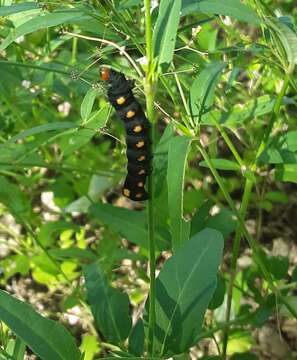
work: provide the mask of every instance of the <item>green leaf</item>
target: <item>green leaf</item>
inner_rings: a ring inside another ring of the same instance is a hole
[[[189,223],[187,224],[183,217],[183,192],[185,172],[187,157],[190,148],[191,138],[179,136],[171,139],[169,143],[168,154],[168,169],[167,174],[168,196],[168,203],[170,223],[170,229],[172,237],[172,247],[175,252],[187,239],[186,234],[188,233],[187,228],[189,229]]]
[[[130,357],[124,356],[126,357],[117,356],[115,357],[105,357],[106,360],[128,360],[126,359],[131,360],[144,360],[142,359],[149,360],[163,360],[158,357],[144,357],[146,358],[140,357],[134,357],[128,356]]]
[[[297,183],[297,164],[284,164],[282,165],[277,165],[276,168],[275,176],[276,180],[286,182],[290,182]]]
[[[158,61],[159,65],[168,65],[163,67],[163,69],[168,67],[172,62],[176,39],[180,16],[181,4],[181,0],[161,0],[158,16],[154,30],[153,35],[154,56],[158,57]]]
[[[142,0],[121,0],[118,9],[121,10],[125,10],[130,8],[134,6],[137,6],[142,3]]]
[[[55,242],[55,237],[63,231],[69,229],[77,230],[78,226],[74,224],[61,220],[60,221],[56,221],[48,222],[42,225],[38,234],[38,238],[41,244],[46,247],[53,245]]]
[[[163,357],[167,357],[187,351],[190,347],[194,345],[200,332],[205,312],[215,290],[218,267],[222,257],[223,243],[223,239],[221,234],[215,230],[210,229],[206,229],[197,234],[184,244],[170,259],[166,261],[156,281],[156,313],[155,348],[156,354]],[[145,321],[147,321],[147,314],[145,314]]]
[[[60,260],[71,259],[77,259],[81,261],[81,262],[86,261],[94,261],[98,260],[96,254],[92,251],[91,250],[78,248],[70,247],[71,248],[61,249],[53,249],[49,250],[49,254],[54,257]]]
[[[108,119],[109,111],[109,106],[105,106],[100,109],[91,113],[87,119],[84,119],[81,125],[83,127],[72,133],[69,137],[65,138],[61,145],[64,156],[70,155],[77,150],[89,142],[92,137],[96,134],[96,131],[105,126]]]
[[[230,360],[259,360],[258,356],[250,352],[245,352],[243,353],[237,353],[231,356]]]
[[[107,340],[114,343],[118,343],[124,340],[128,337],[132,324],[131,318],[129,314],[129,299],[127,294],[122,293],[115,289],[109,286],[105,276],[101,270],[98,261],[84,268],[85,283],[87,291],[87,297],[98,328]]]
[[[0,359],[3,360],[12,360],[10,359],[17,360],[24,360],[25,357],[26,345],[18,336],[16,339],[10,339],[7,344],[5,350],[11,357],[7,357],[3,354],[0,355]]]
[[[278,280],[285,279],[288,273],[289,267],[289,261],[288,257],[282,256],[266,256],[266,260],[265,261],[267,265],[267,270]]]
[[[289,64],[289,68],[288,73],[292,73],[297,63],[297,33],[292,29],[285,22],[275,18],[266,18],[265,21],[267,25],[271,28],[278,37],[285,50],[287,56],[287,60]]]
[[[99,347],[97,338],[95,335],[91,335],[87,334],[85,335],[83,335],[82,342],[80,348],[81,351],[84,355],[83,360],[93,360],[95,355],[100,351],[100,347]]]
[[[229,235],[235,230],[237,223],[236,216],[229,210],[225,208],[221,208],[219,213],[213,216],[210,216],[205,222],[204,227],[207,227],[219,231],[225,238]]]
[[[261,23],[260,19],[254,11],[249,7],[241,3],[240,0],[199,0],[183,0],[182,5],[182,15],[186,15],[191,14],[194,12],[199,12],[207,14],[212,14],[217,15],[217,14],[234,17],[235,19],[257,25]]]
[[[129,352],[132,354],[139,356],[143,354],[144,350],[144,343],[145,337],[143,320],[140,317],[136,323],[132,329],[132,330],[129,336]]]
[[[83,120],[86,120],[89,116],[91,114],[92,110],[96,97],[98,93],[96,90],[96,89],[91,88],[86,94],[81,104],[81,116]]]
[[[200,73],[193,82],[193,83],[190,89],[190,96],[189,103],[192,117],[196,123],[201,121],[202,116],[205,112],[209,111],[209,108],[213,105],[215,93],[215,89],[220,79],[222,73],[226,65],[225,63],[214,62],[207,65]]]
[[[271,140],[267,148],[262,153],[259,158],[262,163],[268,164],[297,163],[297,131],[291,131],[284,134],[279,134]]]
[[[51,131],[63,130],[66,129],[77,128],[77,124],[76,124],[72,122],[57,122],[53,123],[47,124],[37,126],[26,130],[18,134],[11,138],[8,142],[11,143],[24,139],[28,137],[46,132]]]
[[[19,337],[31,348],[34,353],[44,360],[80,360],[81,355],[79,349],[76,347],[74,339],[64,327],[55,321],[46,319],[39,314],[29,305],[13,297],[0,289],[0,319]]]
[[[225,159],[211,159],[211,161],[214,167],[219,170],[225,170],[236,171],[240,170],[240,165],[237,163],[233,161]],[[208,166],[206,162],[205,161],[201,161],[199,164],[200,166],[208,168]]]
[[[15,4],[8,6],[0,6],[0,16],[6,16],[30,10],[36,9],[39,7],[38,3],[34,2],[30,2],[26,3],[23,3]]]
[[[208,307],[210,310],[214,310],[219,307],[223,304],[226,290],[225,280],[221,274],[218,274],[217,277],[217,284],[216,289],[213,296],[211,301]]]
[[[148,246],[147,242],[148,236],[146,222],[146,218],[145,213],[137,211],[128,210],[123,208],[116,207],[108,204],[99,204],[99,203],[90,207],[89,210],[90,214],[104,224],[110,227],[110,229],[116,232],[121,236],[126,238],[128,240],[145,248]],[[161,250],[168,248],[168,244],[164,237],[157,233],[156,236],[156,241],[158,249]]]
[[[0,177],[0,203],[3,203],[18,220],[22,222],[25,219],[29,219],[31,212],[31,208],[29,200],[26,195],[19,187],[14,184],[10,183],[5,177]]]
[[[5,38],[0,46],[0,50],[4,50],[19,37],[34,32],[51,27],[56,26],[67,23],[79,18],[84,15],[84,13],[75,9],[67,9],[67,10],[50,13],[41,14],[38,16],[28,21],[16,28],[11,31],[9,35]]]
[[[249,120],[253,120],[258,117],[271,113],[273,110],[275,102],[275,99],[267,95],[264,95],[254,100],[248,101],[244,104],[237,104],[233,106],[231,111],[225,112],[214,110],[207,113],[202,116],[202,123],[206,125],[214,125],[213,119],[221,123],[225,126],[231,128],[235,128],[242,125]]]

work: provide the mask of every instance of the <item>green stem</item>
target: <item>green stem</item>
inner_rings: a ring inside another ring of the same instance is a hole
[[[74,37],[72,41],[72,49],[71,58],[71,62],[73,65],[76,61],[77,52],[78,38],[76,38]]]
[[[285,76],[285,79],[279,94],[278,95],[270,121],[266,130],[263,135],[263,137],[258,149],[256,157],[258,159],[262,153],[266,148],[267,147],[271,132],[272,132],[275,122],[276,121],[280,111],[280,106],[281,108],[283,98],[289,86],[289,76]]]
[[[104,171],[84,169],[84,168],[77,166],[73,166],[65,164],[53,163],[45,163],[43,164],[31,162],[30,164],[29,162],[23,163],[17,163],[17,161],[8,162],[4,162],[0,161],[0,166],[16,169],[22,169],[34,167],[43,168],[59,171],[70,172],[78,172],[81,174],[92,175],[96,175],[108,177],[122,176],[124,173],[120,171]]]
[[[228,286],[227,297],[226,321],[226,324],[230,322],[231,309],[233,292],[234,283],[236,275],[237,267],[237,261],[239,254],[242,233],[240,225],[238,225],[236,231],[235,239],[233,244],[231,264],[230,279]],[[243,219],[245,218],[250,200],[253,184],[251,180],[247,179],[245,183],[243,198],[241,204],[240,213]],[[226,354],[229,332],[229,325],[224,329],[223,338],[223,356],[225,360]]]
[[[210,337],[217,332],[231,326],[232,325],[242,325],[242,324],[246,325],[248,320],[251,318],[253,318],[254,314],[245,314],[231,321],[227,322],[218,323],[215,327],[205,331],[201,332],[196,340],[197,344],[200,340]]]
[[[154,354],[154,338],[156,319],[155,305],[156,289],[156,284],[155,275],[156,269],[155,246],[155,225],[154,202],[154,171],[151,171],[148,177],[148,190],[150,197],[148,201],[148,231],[149,253],[150,290],[149,299],[149,322],[148,345],[148,352],[152,357]],[[152,152],[154,151],[156,122],[156,115],[154,106],[155,94],[155,80],[153,62],[152,31],[152,22],[150,10],[150,0],[144,0],[145,9],[146,49],[147,62],[148,62],[144,87],[145,88],[147,115],[151,125],[150,137],[152,144]]]
[[[238,163],[241,167],[243,169],[245,165],[239,154],[237,150],[233,144],[227,133],[221,124],[214,118],[212,119],[215,125],[221,134],[223,138],[228,146],[234,157],[236,159]]]

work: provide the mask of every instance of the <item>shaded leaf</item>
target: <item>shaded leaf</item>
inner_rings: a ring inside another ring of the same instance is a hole
[[[146,214],[142,212],[129,210],[122,208],[117,207],[107,204],[94,204],[89,209],[90,214],[104,224],[109,226],[111,230],[115,231],[121,236],[134,243],[142,246],[147,249],[147,240],[148,238],[146,220]],[[168,244],[166,240],[158,232],[156,235],[156,240],[158,249],[164,249],[168,248]]]
[[[223,239],[221,234],[215,230],[206,229],[197,234],[188,241],[166,262],[161,270],[156,282],[156,320],[155,341],[155,350],[158,355],[167,357],[187,351],[190,347],[194,345],[200,332],[205,312],[215,290],[218,267],[221,260],[223,247]],[[144,320],[147,321],[147,313]]]
[[[132,329],[131,333],[129,336],[129,351],[131,354],[139,356],[143,354],[144,350],[144,343],[145,337],[143,320],[140,317]]]
[[[262,153],[259,158],[260,162],[267,164],[297,163],[297,131],[291,131],[284,134],[277,135],[276,137],[272,138],[267,148]]]
[[[0,319],[19,337],[31,348],[34,353],[38,355],[41,359],[48,360],[80,360],[81,354],[75,344],[74,338],[70,334],[64,327],[55,321],[46,319],[40,315],[29,305],[20,301],[2,290],[0,290]]]
[[[276,168],[275,176],[276,180],[286,182],[290,182],[297,183],[297,164],[284,164],[282,165],[277,165]]]
[[[105,276],[101,270],[98,262],[84,267],[85,284],[87,291],[87,298],[89,303],[98,328],[103,334],[106,339],[111,342],[118,343],[124,340],[128,337],[132,323],[129,313],[129,299],[127,295],[109,286]]]
[[[18,220],[22,221],[29,218],[31,212],[31,208],[29,200],[24,192],[16,185],[11,183],[4,177],[0,177],[0,203],[3,203]]]

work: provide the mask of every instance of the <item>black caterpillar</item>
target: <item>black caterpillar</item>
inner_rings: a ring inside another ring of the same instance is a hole
[[[128,161],[127,168],[128,173],[121,193],[128,198],[135,201],[141,201],[149,199],[149,195],[144,188],[147,176],[150,170],[151,154],[149,132],[150,125],[139,103],[135,98],[132,91],[135,81],[127,80],[123,74],[104,67],[101,71],[101,79],[109,84],[107,89],[108,100],[115,109],[118,115],[123,122],[126,130],[127,157]]]

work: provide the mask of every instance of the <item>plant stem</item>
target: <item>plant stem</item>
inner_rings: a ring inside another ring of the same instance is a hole
[[[154,338],[156,318],[155,307],[155,300],[156,294],[155,290],[156,286],[155,273],[156,269],[155,246],[155,241],[154,196],[154,171],[152,170],[148,177],[148,191],[150,197],[148,201],[148,231],[149,253],[150,290],[149,297],[149,322],[148,345],[148,352],[152,357],[154,354]],[[152,145],[152,154],[154,151],[155,139],[156,115],[154,106],[155,94],[155,79],[153,63],[154,53],[153,55],[152,38],[152,22],[150,10],[150,0],[144,0],[145,10],[145,28],[147,65],[145,82],[144,86],[146,98],[147,115],[151,125],[150,137]]]
[[[268,144],[269,138],[274,126],[275,122],[276,121],[280,111],[280,106],[281,108],[283,98],[289,86],[289,76],[286,75],[281,89],[279,94],[278,94],[271,118],[267,128],[263,135],[263,137],[258,149],[256,157],[258,159],[262,153],[266,148]]]
[[[244,164],[245,165],[239,154],[237,150],[233,144],[227,133],[221,124],[213,117],[213,121],[218,130],[221,134],[223,138],[228,146],[234,157],[237,161],[241,168],[244,168]]]
[[[237,265],[237,261],[239,254],[242,233],[240,225],[238,225],[236,231],[235,239],[233,244],[231,265],[230,280],[228,285],[227,298],[227,302],[226,315],[225,320],[227,324],[230,322],[231,309],[233,292],[234,283],[236,275]],[[253,184],[251,180],[247,179],[245,183],[243,198],[241,203],[240,212],[243,219],[245,219],[246,214],[250,200],[251,192],[252,192]],[[226,359],[226,354],[229,332],[229,328],[228,324],[224,330],[223,337],[223,358]]]

